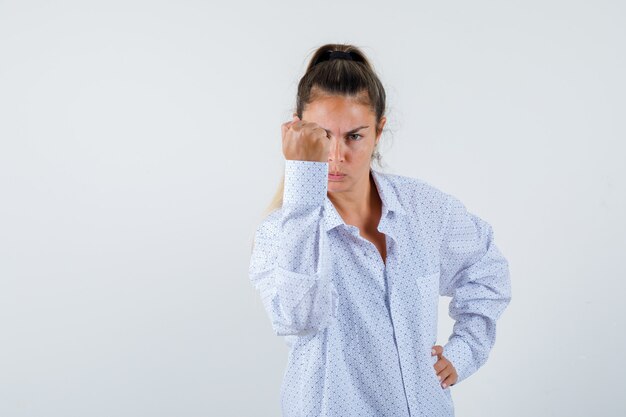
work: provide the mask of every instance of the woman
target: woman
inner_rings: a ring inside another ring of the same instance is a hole
[[[297,107],[292,120],[282,124],[282,148],[285,158],[285,178],[269,214],[256,230],[249,271],[252,284],[257,288],[276,334],[283,336],[290,347],[288,362],[281,388],[281,405],[284,416],[378,416],[454,416],[454,408],[449,387],[459,383],[484,364],[495,341],[495,323],[511,299],[508,263],[496,247],[490,225],[468,211],[458,199],[418,179],[380,172],[370,166],[379,156],[377,148],[385,122],[385,91],[369,62],[357,46],[328,43],[315,52],[298,86]],[[453,333],[445,345],[436,345],[438,295],[452,296],[449,311],[455,321]]]

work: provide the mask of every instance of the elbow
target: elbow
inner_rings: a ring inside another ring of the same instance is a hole
[[[338,299],[338,295],[333,285],[328,285],[321,288],[313,288],[319,291],[311,291],[300,300],[295,306],[282,302],[279,296],[275,296],[272,300],[272,327],[275,334],[279,336],[296,335],[300,336],[314,334],[324,329],[333,323],[337,317]]]
[[[312,317],[308,320],[302,321],[293,321],[285,320],[285,317],[275,318],[272,322],[272,327],[276,336],[287,336],[291,335],[302,336],[318,333],[326,328],[332,323],[336,316],[332,314],[326,314],[328,315]]]
[[[291,335],[299,336],[303,336],[316,333],[323,329],[306,327],[300,328],[296,326],[291,326],[283,324],[284,323],[273,322],[272,326],[275,336],[293,336]]]

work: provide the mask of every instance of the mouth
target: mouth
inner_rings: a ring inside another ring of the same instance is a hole
[[[328,176],[328,178],[332,180],[336,180],[343,179],[346,175],[347,174],[339,173],[329,173]]]

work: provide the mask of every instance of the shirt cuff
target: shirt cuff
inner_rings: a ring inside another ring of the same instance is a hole
[[[329,164],[326,162],[299,160],[285,160],[285,174],[283,198],[283,204],[292,205],[323,205],[327,194]]]

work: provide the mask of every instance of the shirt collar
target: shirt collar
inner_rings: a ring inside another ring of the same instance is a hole
[[[382,201],[382,217],[386,217],[390,211],[396,214],[406,214],[406,212],[398,200],[397,195],[389,179],[386,174],[373,169],[369,169],[373,178]],[[324,219],[327,231],[339,225],[345,225],[343,219],[339,214],[328,196],[326,196],[325,203],[325,214]]]

